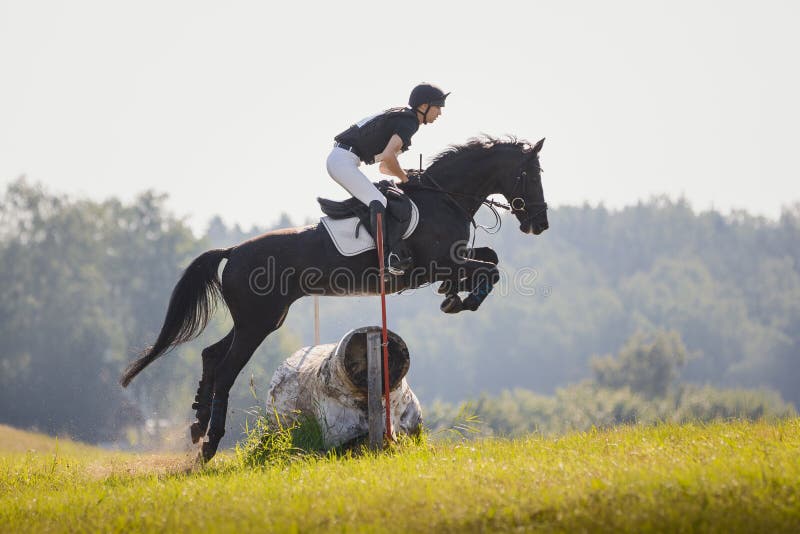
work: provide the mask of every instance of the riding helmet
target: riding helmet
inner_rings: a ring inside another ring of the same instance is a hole
[[[437,86],[427,83],[422,83],[413,88],[409,98],[409,106],[414,109],[423,104],[429,104],[435,106],[444,107],[446,98],[450,93],[445,93]]]

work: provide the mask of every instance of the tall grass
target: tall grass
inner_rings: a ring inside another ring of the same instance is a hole
[[[277,412],[269,414],[262,408],[255,408],[248,412],[250,417],[246,420],[242,439],[235,447],[235,456],[240,466],[248,468],[277,465],[283,465],[290,461],[311,455],[316,456],[321,455],[324,450],[324,440],[322,428],[315,418],[298,415],[290,420],[281,418]]]

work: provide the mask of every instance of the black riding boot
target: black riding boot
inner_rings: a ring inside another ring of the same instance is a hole
[[[394,224],[387,215],[386,208],[377,200],[371,202],[369,206],[370,210],[370,232],[377,244],[377,233],[375,230],[377,226],[377,214],[380,213],[383,223],[384,265],[387,272],[393,275],[401,275],[413,265],[413,262],[409,252],[402,240],[402,235],[403,229],[399,228],[399,224]]]

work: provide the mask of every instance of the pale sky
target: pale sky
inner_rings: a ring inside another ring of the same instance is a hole
[[[170,194],[169,207],[201,232],[213,214],[244,225],[273,223],[283,210],[298,222],[318,215],[316,195],[343,198],[346,194],[326,175],[325,162],[333,136],[358,119],[388,107],[405,104],[409,90],[421,80],[433,82],[452,92],[441,120],[420,129],[400,163],[416,167],[420,152],[426,157],[480,133],[511,134],[534,141],[547,137],[541,157],[546,198],[554,206],[588,202],[617,208],[660,193],[687,197],[696,209],[739,209],[776,218],[782,206],[798,200],[800,115],[800,2],[791,1],[721,1],[381,2],[85,2],[0,1],[0,187],[22,174],[59,192],[101,199],[114,195],[128,200],[147,188]]]

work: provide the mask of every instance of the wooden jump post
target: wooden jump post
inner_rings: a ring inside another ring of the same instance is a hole
[[[382,214],[377,214],[376,245],[378,257],[380,293],[381,297],[382,329],[381,333],[371,331],[367,335],[367,370],[369,442],[370,448],[374,450],[382,448],[384,435],[390,442],[392,438],[390,408],[388,344],[384,274],[385,267],[383,249]],[[383,377],[383,385],[385,408],[385,419],[381,413],[381,373]],[[383,366],[381,366],[381,351],[383,358]]]
[[[319,296],[315,294],[313,298],[314,308],[314,344],[315,346],[320,344],[320,333],[319,310]]]
[[[383,416],[381,397],[381,332],[371,331],[367,333],[367,385],[368,409],[369,448],[377,451],[382,448],[385,429],[385,420]]]

